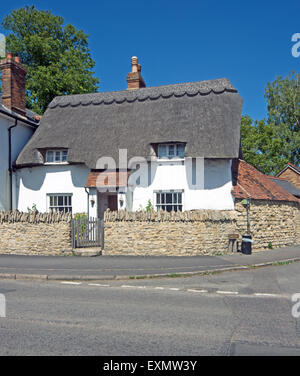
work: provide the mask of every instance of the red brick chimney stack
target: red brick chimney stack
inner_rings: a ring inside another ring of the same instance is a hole
[[[0,61],[0,68],[2,71],[2,103],[6,108],[19,114],[25,117],[26,111],[25,91],[26,79],[26,70],[21,63],[21,59],[17,56],[13,58],[13,54],[8,52],[6,55],[6,58]]]
[[[127,77],[127,80],[128,86],[127,90],[135,90],[137,89],[146,87],[146,85],[141,75],[141,66],[142,65],[138,64],[138,58],[134,56],[131,60],[132,68],[132,72],[129,73]]]

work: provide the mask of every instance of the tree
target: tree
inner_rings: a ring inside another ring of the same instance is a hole
[[[243,116],[241,126],[241,134],[243,157],[245,160],[254,166],[263,173],[272,175],[281,170],[289,160],[286,157],[282,156],[282,150],[284,147],[284,140],[277,135],[274,127],[272,124],[268,124],[263,120],[254,122],[249,116]]]
[[[268,120],[254,121],[248,116],[243,116],[241,126],[241,135],[243,155],[244,159],[264,173],[273,175],[280,171],[289,161],[296,165],[300,164],[300,74],[291,73],[287,78],[277,77],[273,83],[268,83],[265,93],[268,106]]]
[[[20,56],[27,70],[26,86],[27,94],[26,102],[28,107],[40,114],[42,114],[55,96],[94,92],[97,91],[99,80],[93,76],[94,72],[92,70],[95,64],[90,55],[90,51],[88,47],[88,35],[81,30],[78,30],[70,24],[64,25],[64,18],[51,14],[50,11],[39,11],[33,6],[27,6],[18,10],[14,10],[4,18],[2,23],[2,27],[10,32],[6,37],[7,49],[12,53]]]
[[[273,124],[277,135],[284,140],[283,148],[280,153],[291,162],[296,165],[300,165],[300,73],[297,74],[293,72],[286,78],[279,77],[272,83],[268,83],[265,94],[268,106],[268,124]]]

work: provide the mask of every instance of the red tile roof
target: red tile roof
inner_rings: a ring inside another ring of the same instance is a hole
[[[259,171],[251,165],[244,161],[239,159],[234,159],[232,168],[233,178],[233,194],[235,198],[249,198],[263,200],[270,200],[287,201],[300,202],[297,198],[288,192],[283,188],[271,180],[270,178]]]
[[[276,176],[278,177],[285,171],[289,168],[290,168],[297,173],[300,174],[300,168],[293,164],[289,162],[288,163],[284,168],[284,169],[279,172]]]
[[[87,181],[85,185],[85,187],[92,188],[98,188],[121,187],[126,187],[129,174],[129,172],[127,171],[114,172],[110,171],[101,172],[97,171],[92,171],[89,175]]]

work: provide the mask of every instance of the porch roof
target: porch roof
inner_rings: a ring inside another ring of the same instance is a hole
[[[91,171],[86,182],[85,187],[88,188],[110,188],[121,187],[123,188],[127,186],[127,182],[129,175],[130,171]]]

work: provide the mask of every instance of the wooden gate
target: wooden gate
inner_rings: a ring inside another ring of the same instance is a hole
[[[73,248],[82,248],[97,247],[101,247],[101,249],[104,249],[104,221],[99,218],[92,218],[88,219],[80,219],[72,221],[72,238]]]

